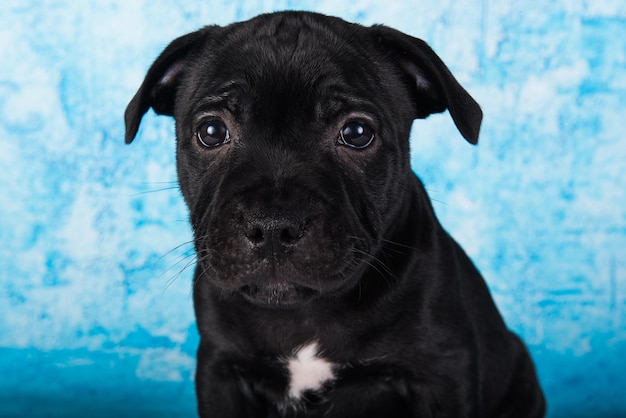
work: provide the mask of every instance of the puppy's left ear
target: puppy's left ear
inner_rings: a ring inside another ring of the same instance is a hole
[[[417,118],[424,118],[433,113],[438,113],[447,109],[460,132],[467,141],[473,144],[477,144],[482,118],[482,112],[478,104],[458,82],[444,63],[424,41],[385,26],[375,26],[370,29],[375,30],[377,42],[393,54],[393,58],[400,67],[411,76],[415,83],[417,94],[416,100]]]
[[[125,140],[127,144],[132,142],[136,135],[143,116],[151,106],[157,114],[173,116],[175,100],[175,93],[188,64],[188,56],[190,52],[206,35],[214,27],[206,27],[200,30],[180,37],[171,42],[150,67],[144,80],[139,89],[127,106],[125,113],[125,123],[126,127]]]

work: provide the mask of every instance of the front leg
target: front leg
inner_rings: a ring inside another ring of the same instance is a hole
[[[392,382],[372,383],[364,381],[349,386],[343,385],[334,388],[330,399],[319,409],[310,410],[306,417],[325,418],[343,418],[347,417],[370,418],[378,418],[382,417],[391,418],[428,418],[433,416],[425,407],[426,402],[421,405],[415,405],[403,382]]]
[[[431,375],[427,378],[419,379],[403,370],[384,365],[380,366],[369,365],[344,370],[333,388],[322,396],[321,401],[308,404],[301,413],[293,416],[300,418],[343,418],[348,417],[367,418],[477,418],[476,405],[465,392],[468,387],[450,377]]]
[[[385,367],[379,369],[375,366],[366,366],[345,370],[340,379],[330,393],[322,414],[312,416],[328,418],[356,417],[363,418],[425,418],[436,417],[434,406],[434,400],[428,389],[417,384],[414,379],[401,372],[394,373]]]
[[[212,344],[205,342],[202,338],[197,357],[196,388],[199,416],[203,418],[284,418],[279,410],[285,405],[286,396],[285,392],[288,382],[288,378],[281,360],[272,356],[249,356],[243,357],[216,350]]]
[[[266,403],[242,385],[236,373],[231,364],[219,358],[210,345],[201,342],[197,357],[196,384],[196,392],[199,418],[268,418],[268,409]]]

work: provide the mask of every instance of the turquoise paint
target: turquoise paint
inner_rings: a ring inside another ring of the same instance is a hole
[[[446,114],[415,122],[411,144],[413,166],[424,180],[444,226],[461,242],[483,273],[510,327],[528,342],[547,394],[550,418],[626,417],[626,256],[625,128],[626,94],[626,3],[607,0],[588,2],[541,0],[533,3],[477,1],[443,2],[425,0],[415,7],[415,2],[275,2],[177,1],[82,3],[63,0],[39,5],[6,0],[0,4],[0,400],[0,417],[194,416],[193,373],[197,341],[190,294],[193,254],[186,210],[175,184],[173,122],[148,113],[135,144],[124,146],[122,114],[152,60],[171,39],[206,24],[225,24],[263,12],[286,8],[315,10],[368,24],[384,23],[427,40],[483,107],[485,118],[478,148],[465,144]]]

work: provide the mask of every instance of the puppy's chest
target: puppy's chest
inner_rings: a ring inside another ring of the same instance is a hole
[[[249,387],[253,388],[253,392],[265,398],[279,408],[284,407],[301,405],[314,398],[323,397],[339,377],[338,373],[342,365],[333,362],[324,355],[317,341],[313,341],[295,349],[289,356],[281,356],[270,359],[260,360],[252,373],[241,373],[242,382]]]
[[[318,345],[315,341],[299,348],[293,355],[285,360],[288,378],[286,394],[289,400],[297,401],[301,400],[306,392],[320,392],[327,385],[332,383],[336,378],[337,365],[331,362],[320,354]]]

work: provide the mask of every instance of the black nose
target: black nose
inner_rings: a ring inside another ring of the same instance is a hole
[[[263,250],[270,251],[274,253],[283,252],[287,249],[297,244],[305,234],[305,222],[293,217],[254,217],[245,224],[244,230],[245,236],[250,243],[256,248]]]

